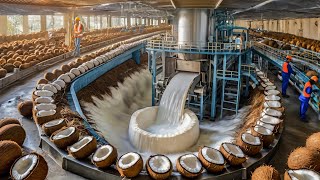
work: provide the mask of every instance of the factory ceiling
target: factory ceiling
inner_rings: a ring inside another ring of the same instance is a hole
[[[213,9],[217,8],[229,11],[237,18],[244,19],[274,19],[291,18],[314,17],[320,17],[320,0],[119,0],[40,0],[0,0],[0,14],[49,14],[70,12],[70,10],[75,10],[76,13],[116,15],[124,16],[129,15],[140,17],[157,17],[170,16],[174,15],[175,10],[181,8],[206,8]],[[39,6],[41,6],[41,11],[39,11]]]

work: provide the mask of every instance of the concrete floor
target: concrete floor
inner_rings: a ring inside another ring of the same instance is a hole
[[[43,155],[48,163],[49,167],[49,173],[46,179],[53,180],[62,180],[66,179],[71,180],[80,180],[84,178],[65,171],[60,167],[48,156],[39,148],[40,140],[37,129],[34,123],[31,119],[24,118],[17,112],[16,107],[20,99],[31,99],[31,93],[38,79],[40,79],[46,71],[51,71],[55,68],[59,67],[66,62],[64,62],[56,65],[45,71],[40,72],[36,75],[31,76],[24,80],[19,81],[7,89],[2,89],[0,92],[0,119],[4,117],[12,117],[20,119],[20,120],[27,132],[27,137],[24,143],[25,148],[33,150]],[[283,101],[286,108],[285,126],[285,130],[283,134],[278,153],[275,156],[270,162],[282,175],[287,167],[286,163],[289,153],[295,148],[299,146],[303,146],[307,137],[314,132],[320,131],[320,123],[317,119],[317,114],[309,108],[308,114],[310,122],[308,123],[299,122],[299,102],[298,98],[299,94],[290,86],[287,93],[291,96]],[[281,90],[281,82],[276,79],[275,83]],[[275,79],[274,75],[269,79]],[[68,62],[73,59],[69,59]]]

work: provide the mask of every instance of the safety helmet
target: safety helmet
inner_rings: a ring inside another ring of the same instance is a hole
[[[80,17],[76,17],[75,20],[76,21],[80,21]]]
[[[292,61],[292,56],[288,55],[286,57],[287,60]]]
[[[309,78],[315,82],[318,82],[318,77],[316,76],[311,76],[313,77]]]

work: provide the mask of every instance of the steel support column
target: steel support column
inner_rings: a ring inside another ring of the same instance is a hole
[[[212,78],[212,95],[211,99],[212,97],[211,108],[211,119],[213,120],[214,116],[215,118],[216,112],[216,103],[217,87],[217,56],[219,55],[214,55],[213,65]]]

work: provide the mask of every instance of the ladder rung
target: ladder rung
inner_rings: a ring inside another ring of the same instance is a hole
[[[229,93],[224,93],[225,96],[232,96],[237,97],[237,94]]]
[[[236,102],[230,101],[224,101],[224,103],[234,104],[238,104]]]
[[[236,112],[236,110],[235,109],[223,108],[221,109],[226,110]]]

